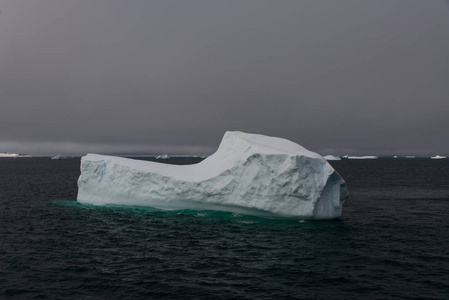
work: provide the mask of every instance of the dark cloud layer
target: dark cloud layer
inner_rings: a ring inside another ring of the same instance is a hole
[[[449,5],[442,1],[399,0],[366,1],[175,1],[0,0],[0,151],[81,154],[89,151],[107,153],[185,153],[208,154],[215,148],[226,130],[239,130],[288,138],[322,154],[449,154],[449,143],[446,132],[449,124]]]

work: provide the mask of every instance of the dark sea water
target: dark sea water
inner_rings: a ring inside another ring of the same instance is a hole
[[[80,158],[55,161],[48,158],[32,158],[10,159],[0,159],[0,298],[27,299],[235,299],[449,299],[449,160],[371,160],[330,162],[348,183],[350,195],[340,219],[331,221],[274,220],[212,211],[159,211],[149,208],[101,207],[81,205],[76,202]]]

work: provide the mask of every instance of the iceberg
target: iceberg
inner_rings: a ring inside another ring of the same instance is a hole
[[[60,154],[52,157],[50,158],[53,160],[63,160],[67,159],[67,157],[63,155]]]
[[[88,154],[81,159],[81,174],[78,180],[78,193],[77,200],[81,203],[100,205],[112,204],[117,205],[148,206],[160,209],[177,210],[181,209],[204,210],[215,210],[262,216],[271,216],[292,217],[308,219],[333,219],[341,216],[343,203],[349,197],[345,182],[326,160],[318,154],[310,151],[297,144],[285,139],[235,131],[226,132],[217,151],[199,163],[191,165],[175,165],[95,154]]]
[[[15,153],[4,152],[0,152],[0,157],[11,157],[16,158],[14,157],[19,157],[19,154]]]
[[[27,154],[21,154],[5,152],[0,152],[0,158],[18,158],[27,157],[31,157],[31,155]]]
[[[324,159],[329,160],[327,161],[334,160],[341,160],[340,157],[339,157],[332,155],[328,155],[324,156]]]
[[[378,159],[378,157],[376,156],[347,156],[347,159]]]

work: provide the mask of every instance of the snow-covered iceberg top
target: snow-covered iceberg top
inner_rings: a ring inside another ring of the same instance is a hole
[[[78,202],[101,205],[108,204],[149,206],[161,209],[219,210],[256,215],[268,214],[281,216],[320,219],[329,219],[341,216],[343,203],[348,195],[345,183],[338,173],[321,156],[285,139],[241,132],[226,132],[217,151],[200,163],[192,165],[174,165],[92,154],[81,157],[81,174],[78,181]]]

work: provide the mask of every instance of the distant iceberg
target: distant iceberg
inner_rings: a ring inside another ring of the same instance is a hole
[[[347,156],[347,159],[378,159],[378,156]]]
[[[228,211],[253,215],[264,215],[318,219],[332,219],[340,216],[343,204],[348,195],[346,184],[339,174],[319,155],[307,150],[299,145],[284,139],[240,132],[227,132],[216,152],[201,162],[193,165],[174,165],[109,156],[89,154],[81,158],[81,174],[78,181],[78,202],[99,205],[109,204],[147,206],[162,209],[183,209]]]
[[[3,158],[12,158],[27,157],[31,157],[31,155],[25,154],[21,154],[5,152],[0,152],[0,157]]]
[[[20,154],[5,152],[0,152],[0,157],[12,157],[10,158],[14,157],[18,157],[19,155]]]
[[[341,158],[336,156],[331,155],[328,155],[324,156],[324,158],[325,159],[329,161],[337,160],[341,160]]]
[[[433,159],[446,159],[446,156],[445,156],[444,156],[437,155],[429,158]]]
[[[63,160],[67,159],[67,157],[63,155],[60,154],[52,157],[50,158],[53,160]]]
[[[160,155],[156,156],[156,159],[169,159],[170,158],[169,155],[165,154]]]

